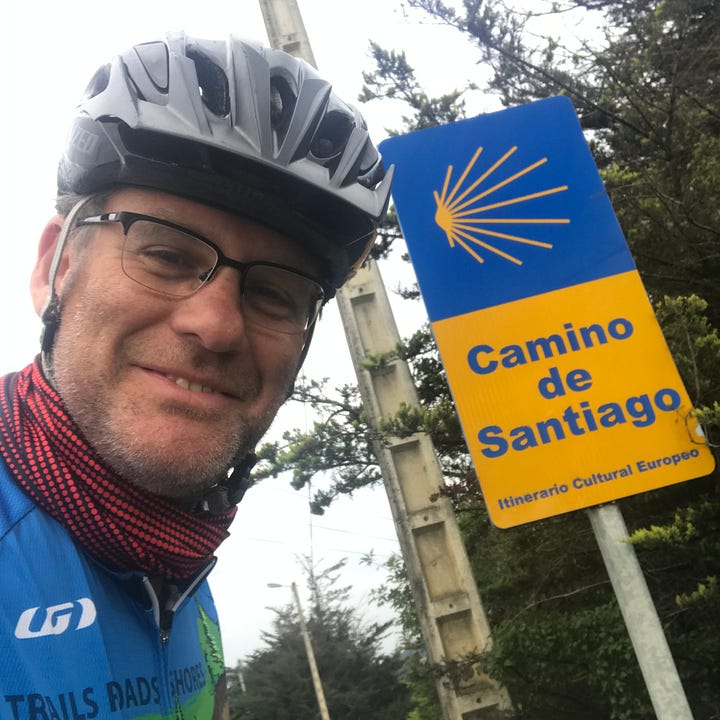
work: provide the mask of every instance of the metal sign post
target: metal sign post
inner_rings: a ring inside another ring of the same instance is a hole
[[[658,720],[694,720],[672,656],[633,546],[626,542],[628,534],[620,509],[614,504],[590,509],[588,513],[604,561]]]

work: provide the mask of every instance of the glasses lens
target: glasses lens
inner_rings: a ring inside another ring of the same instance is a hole
[[[213,248],[198,238],[171,227],[156,222],[145,220],[137,220],[129,227],[123,249],[122,267],[128,277],[151,289],[171,295],[181,297],[189,295],[196,291],[203,283],[216,264],[218,258]]]
[[[315,320],[322,304],[323,294],[322,287],[315,281],[291,271],[269,265],[257,264],[247,268],[242,291],[243,301],[243,312],[247,320],[272,330],[285,333],[299,333],[305,331]]]

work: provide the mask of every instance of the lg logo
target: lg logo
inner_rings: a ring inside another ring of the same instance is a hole
[[[44,620],[40,620],[43,616],[40,607],[28,608],[20,616],[15,629],[15,636],[19,639],[26,639],[54,635],[60,635],[69,629],[78,630],[88,627],[93,624],[96,618],[96,609],[94,603],[88,598],[81,598],[76,601],[63,603],[46,608],[44,614]]]

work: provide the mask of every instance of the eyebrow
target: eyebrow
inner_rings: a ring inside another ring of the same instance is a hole
[[[204,237],[204,235],[201,230],[193,228],[183,220],[178,220],[177,216],[177,212],[162,206],[159,206],[151,210],[145,210],[141,211],[137,210],[129,210],[134,213],[143,214],[173,223],[181,226]]]
[[[159,204],[151,209],[139,210],[131,210],[124,206],[121,211],[132,212],[137,214],[141,214],[171,223],[178,226],[189,233],[197,236],[203,240],[209,241],[219,246],[216,238],[211,237],[202,229],[192,225],[192,220],[189,218],[178,218],[178,213],[177,209],[173,210],[166,206]]]

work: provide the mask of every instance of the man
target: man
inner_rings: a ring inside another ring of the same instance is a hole
[[[358,112],[342,102],[309,66],[285,54],[234,39],[225,43],[176,36],[132,48],[95,73],[79,108],[58,173],[58,213],[44,229],[30,286],[44,325],[41,356],[31,366],[0,381],[0,620],[4,641],[0,661],[0,717],[16,720],[89,720],[93,718],[221,718],[224,712],[224,667],[216,614],[205,580],[246,485],[254,448],[289,393],[308,347],[320,308],[364,259],[387,206],[390,182]]]

